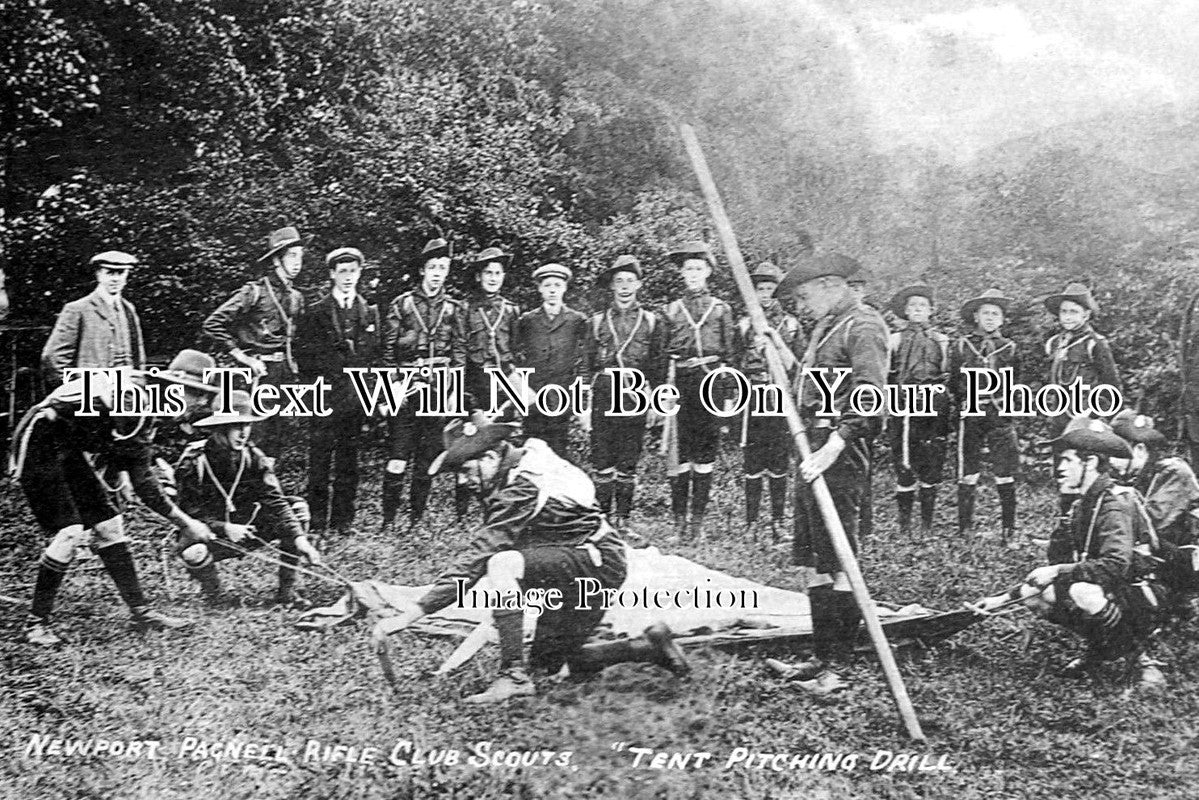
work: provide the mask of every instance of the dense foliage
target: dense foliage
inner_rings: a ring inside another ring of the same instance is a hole
[[[875,140],[847,51],[819,19],[788,2],[741,4],[719,0],[437,0],[3,0],[6,46],[2,104],[3,172],[0,249],[16,316],[44,318],[89,285],[86,257],[104,248],[130,249],[146,261],[130,286],[158,351],[193,342],[201,318],[230,290],[250,276],[267,230],[294,223],[316,235],[303,283],[323,283],[319,254],[352,243],[384,268],[386,294],[399,291],[419,243],[439,231],[453,238],[460,253],[499,243],[518,254],[511,289],[525,303],[536,296],[522,277],[549,258],[568,262],[580,276],[574,303],[589,307],[601,301],[587,290],[597,266],[623,251],[635,252],[654,268],[646,292],[659,301],[674,285],[660,258],[669,239],[711,234],[673,126],[682,119],[697,124],[748,257],[791,263],[805,239],[859,256],[878,276],[880,296],[920,274],[943,289],[942,318],[954,322],[959,301],[994,283],[1029,301],[1013,328],[1035,353],[1047,322],[1034,301],[1075,276],[1092,282],[1106,308],[1098,326],[1111,335],[1126,381],[1147,410],[1169,411],[1176,380],[1171,356],[1183,301],[1199,288],[1189,274],[1189,254],[1172,247],[1196,220],[1183,201],[1199,183],[1193,122],[1165,115],[1109,116],[978,152],[969,163]],[[1171,170],[1151,170],[1139,147],[1174,147]]]

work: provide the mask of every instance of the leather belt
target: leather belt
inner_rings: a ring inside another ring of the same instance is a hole
[[[282,362],[286,360],[286,354],[280,351],[279,352],[267,353],[256,353],[253,357],[264,362]]]

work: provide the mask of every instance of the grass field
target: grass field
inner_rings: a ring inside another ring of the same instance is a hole
[[[446,680],[430,674],[453,647],[451,642],[402,633],[404,676],[395,692],[385,684],[362,623],[315,635],[290,628],[294,614],[266,606],[275,579],[270,568],[251,562],[225,565],[224,575],[254,603],[230,612],[205,612],[177,561],[171,563],[169,599],[156,543],[163,530],[135,514],[143,581],[168,610],[200,619],[191,634],[137,636],[126,629],[124,611],[103,572],[77,567],[64,586],[58,618],[71,646],[47,652],[19,641],[25,608],[6,604],[0,619],[5,688],[0,698],[0,798],[256,798],[509,797],[734,798],[947,797],[1142,798],[1199,796],[1199,650],[1193,621],[1167,633],[1159,653],[1167,662],[1168,692],[1124,694],[1127,684],[1114,666],[1097,681],[1069,682],[1054,672],[1076,652],[1070,636],[1023,613],[982,622],[935,649],[902,653],[899,664],[930,742],[915,749],[906,740],[876,662],[864,657],[841,671],[853,686],[834,703],[821,704],[768,673],[763,655],[795,660],[800,653],[690,651],[694,676],[683,683],[655,667],[624,664],[585,684],[543,684],[538,698],[497,708],[469,708],[459,698],[486,686],[495,670],[490,648]],[[897,541],[888,470],[877,475],[876,534],[865,546],[861,564],[877,600],[946,608],[1011,585],[1044,556],[1028,539],[1048,530],[1055,502],[1048,488],[1021,489],[1021,550],[955,537],[949,483],[940,513],[938,541]],[[641,489],[639,529],[651,542],[711,567],[792,589],[798,579],[781,552],[746,538],[735,452],[726,453],[714,497],[716,524],[705,542],[671,542],[660,466],[651,457]],[[377,533],[379,454],[367,453],[360,535],[337,557],[338,568],[352,576],[408,584],[428,582],[469,532],[438,511],[418,536],[381,538]],[[26,600],[41,539],[18,491],[9,487],[0,501],[3,594]],[[158,741],[157,758],[101,755],[53,754],[52,738]],[[549,763],[518,767],[480,765],[486,756],[513,751],[550,751]],[[233,741],[258,745],[239,759],[206,757],[200,746]],[[711,753],[681,769],[647,767],[657,753]],[[896,771],[886,752],[927,755],[924,772]],[[979,514],[986,531],[997,526],[994,493],[980,491]],[[373,748],[374,764],[346,764],[366,748]],[[337,591],[309,585],[318,600],[333,600]],[[284,484],[302,483],[302,474],[284,471]],[[31,740],[48,751],[27,755]],[[792,755],[812,758],[789,769]]]

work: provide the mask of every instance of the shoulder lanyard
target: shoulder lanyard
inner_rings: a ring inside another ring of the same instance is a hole
[[[618,346],[615,352],[614,356],[618,364],[621,368],[625,367],[623,357],[624,352],[635,336],[638,331],[642,321],[642,310],[638,309],[636,320],[627,338],[626,338],[622,344],[612,321],[612,310],[610,307],[605,315],[609,330],[612,336],[614,341]]]
[[[488,315],[485,307],[480,306],[478,309],[487,329],[489,336],[491,350],[495,358],[497,367],[502,367],[501,358],[498,348],[497,338],[498,332],[498,328],[503,319],[506,309],[505,303],[501,297],[499,311],[493,325]]]
[[[294,325],[292,317],[285,312],[278,298],[275,293],[268,276],[263,279],[267,290],[268,295],[283,321],[285,330],[285,352],[288,366],[293,372],[297,371],[295,363],[292,355],[292,340],[294,333]]]
[[[248,460],[249,454],[248,450],[243,449],[236,474],[231,487],[227,492],[216,476],[205,453],[201,452],[198,457],[200,464],[201,470],[211,481],[225,501],[225,523],[230,524],[230,514],[237,510],[232,498],[238,487]]]
[[[428,338],[428,357],[433,359],[434,355],[435,344],[431,330],[435,331],[439,329],[443,321],[448,305],[448,299],[443,296],[436,320],[430,329],[415,303],[415,294],[409,297],[412,304],[412,310],[420,326],[422,331]],[[431,303],[432,298],[427,298]],[[486,320],[486,313],[483,318]],[[494,333],[492,337],[494,340]]]
[[[702,328],[709,316],[716,307],[716,299],[713,297],[708,307],[703,314],[698,322],[694,320],[686,306],[685,300],[679,299],[679,306],[685,316],[687,324],[691,327],[696,349],[696,353],[698,357],[704,357],[704,353],[702,339]]]

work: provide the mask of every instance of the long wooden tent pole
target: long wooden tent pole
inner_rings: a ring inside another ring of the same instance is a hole
[[[925,737],[879,619],[877,611],[843,527],[825,481],[822,475],[810,484],[838,559],[849,580],[856,601],[886,677],[887,682],[908,735],[915,740],[924,741]],[[764,351],[772,380],[781,387],[789,386],[787,371],[782,358],[768,332],[769,326],[740,251],[731,225],[693,128],[682,123],[680,133],[731,267],[735,281],[745,303],[753,330],[767,342]],[[784,413],[801,458],[810,456],[811,450],[793,395],[787,390],[784,396]]]

